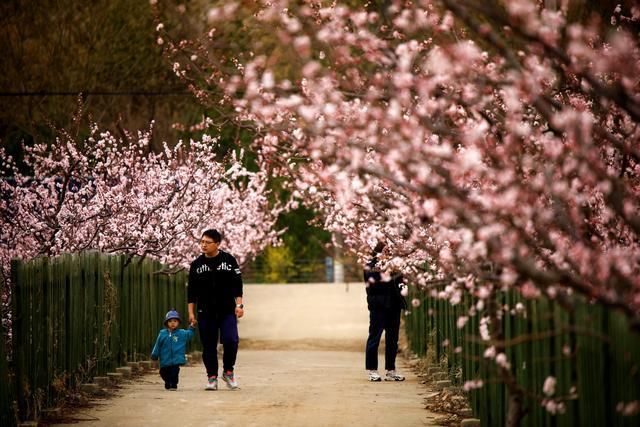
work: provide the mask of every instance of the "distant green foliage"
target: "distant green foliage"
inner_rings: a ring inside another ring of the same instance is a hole
[[[287,228],[282,237],[283,245],[278,247],[270,247],[244,268],[243,273],[249,282],[264,283],[280,283],[325,281],[325,257],[333,255],[326,250],[330,244],[331,238],[330,233],[320,228],[308,224],[316,217],[316,213],[304,206],[280,216],[277,228]]]
[[[265,250],[263,257],[264,261],[263,270],[264,281],[271,283],[286,283],[289,271],[293,267],[294,263],[293,255],[287,247],[270,247]]]
[[[38,92],[187,92],[184,84],[177,79],[162,55],[162,51],[156,40],[155,24],[147,1],[99,0],[88,2],[69,0],[53,0],[38,2],[13,0],[0,4],[0,50],[3,54],[0,76],[0,92]],[[90,95],[84,99],[84,125],[94,121],[112,130],[148,128],[150,121],[155,120],[154,131],[156,142],[175,139],[176,133],[172,128],[172,124],[189,117],[197,117],[199,122],[203,110],[190,95],[170,96],[117,95]],[[72,96],[21,96],[0,98],[0,138],[4,143],[16,146],[23,140],[52,140],[51,126],[82,132],[73,116],[78,108],[78,97]]]
[[[331,241],[331,234],[319,227],[310,226],[309,224],[316,217],[316,213],[310,209],[303,206],[280,217],[277,225],[280,229],[286,227],[287,231],[283,236],[284,246],[288,247],[293,254],[300,259],[322,259],[326,256],[333,255],[327,252],[327,248]]]

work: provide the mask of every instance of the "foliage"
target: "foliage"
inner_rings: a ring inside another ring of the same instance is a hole
[[[264,277],[267,282],[272,283],[286,283],[289,272],[288,270],[294,265],[293,255],[286,246],[282,246],[278,247],[267,247],[263,254],[264,264]]]
[[[298,259],[311,260],[321,260],[326,256],[333,255],[327,253],[327,245],[329,244],[331,237],[329,233],[323,229],[313,224],[317,214],[312,210],[304,206],[299,206],[298,208],[284,213],[278,218],[277,224],[277,228],[286,230],[281,237],[283,243]]]
[[[322,211],[325,229],[344,235],[344,243],[364,259],[378,241],[388,243],[382,258],[390,268],[400,268],[415,284],[456,306],[465,295],[475,299],[467,315],[479,319],[477,330],[510,393],[507,423],[516,426],[526,414],[525,397],[538,394],[519,385],[505,351],[498,319],[511,315],[496,301],[504,290],[515,289],[528,299],[546,295],[571,308],[578,293],[607,308],[622,311],[634,329],[640,329],[640,154],[637,149],[640,117],[640,48],[637,37],[627,30],[640,20],[640,8],[611,10],[617,20],[601,19],[569,24],[566,9],[542,9],[537,1],[523,0],[495,3],[447,0],[411,2],[391,1],[381,13],[337,3],[280,1],[267,4],[258,11],[244,9],[240,3],[224,2],[208,11],[210,28],[200,40],[172,42],[166,51],[175,55],[180,75],[204,104],[225,102],[238,122],[255,128],[254,146],[274,173],[289,179],[291,196]],[[254,32],[271,29],[280,47],[265,46],[260,40],[238,53],[226,40],[229,21],[255,25]],[[560,410],[562,398],[551,393],[543,400],[549,411]],[[296,69],[283,71],[279,63],[292,56]],[[197,61],[180,61],[185,56]]]
[[[199,253],[197,243],[203,230],[210,228],[220,229],[224,234],[224,244],[242,264],[264,248],[277,241],[276,220],[285,207],[269,201],[268,176],[263,172],[250,172],[241,165],[241,156],[231,156],[226,164],[217,162],[216,139],[205,135],[201,141],[181,142],[171,149],[167,146],[160,154],[149,153],[150,132],[140,132],[136,135],[128,134],[126,141],[94,127],[89,137],[79,140],[67,133],[62,133],[53,145],[39,144],[26,148],[24,161],[34,175],[21,173],[13,159],[0,148],[2,180],[0,186],[0,257],[2,280],[2,318],[7,327],[10,322],[10,261],[14,258],[29,259],[42,255],[50,256],[89,249],[158,259],[178,269],[183,268]]]
[[[277,247],[270,247],[256,257],[248,267],[248,274],[251,280],[258,282],[283,283],[313,281],[322,281],[326,280],[325,265],[325,258],[332,255],[327,248],[330,244],[331,237],[328,232],[311,224],[315,219],[315,212],[303,206],[282,213],[276,223],[276,229],[284,231],[280,236],[281,244]],[[275,256],[276,252],[281,257]]]
[[[265,174],[250,172],[243,168],[238,157],[229,158],[228,168],[216,161],[215,139],[207,136],[200,141],[181,143],[158,154],[147,154],[150,132],[140,132],[136,138],[132,135],[125,141],[94,128],[89,138],[77,142],[68,134],[62,135],[53,146],[39,144],[27,149],[26,161],[35,176],[21,175],[10,157],[1,152],[6,173],[11,179],[2,181],[0,189],[5,196],[0,205],[3,234],[1,248],[3,266],[13,257],[28,259],[40,255],[50,255],[87,249],[154,257],[175,266],[185,266],[197,253],[196,242],[202,230],[212,227],[224,230],[226,243],[242,263],[277,237],[273,226],[281,207],[268,204]]]
[[[123,129],[138,129],[146,127],[154,119],[157,123],[152,142],[153,149],[161,149],[161,140],[175,140],[176,133],[172,126],[175,122],[199,122],[203,109],[194,103],[183,84],[175,77],[164,61],[161,49],[154,34],[154,23],[148,3],[123,0],[84,2],[72,0],[49,0],[42,2],[11,0],[0,4],[0,50],[3,54],[0,77],[0,91],[18,95],[1,97],[0,114],[0,138],[14,156],[19,155],[21,143],[49,141],[56,136],[51,128],[68,128],[72,127],[79,93],[94,93],[83,97],[83,103],[89,117],[89,124],[96,122],[115,133]]]

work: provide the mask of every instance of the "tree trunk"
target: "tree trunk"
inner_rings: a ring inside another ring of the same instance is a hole
[[[523,408],[522,396],[521,392],[516,392],[509,390],[510,395],[508,400],[507,417],[506,423],[507,427],[519,427],[521,422],[527,411]]]

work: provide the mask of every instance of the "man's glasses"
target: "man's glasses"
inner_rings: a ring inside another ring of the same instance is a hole
[[[204,240],[200,240],[199,244],[200,243],[202,245],[208,245],[213,243],[217,243],[214,241]]]

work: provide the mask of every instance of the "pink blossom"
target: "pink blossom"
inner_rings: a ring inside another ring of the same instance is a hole
[[[558,414],[562,414],[565,412],[566,408],[564,403],[551,399],[545,399],[542,403],[544,407],[547,411],[548,412],[553,415]]]
[[[483,317],[480,321],[479,330],[481,337],[484,341],[486,341],[490,340],[489,326],[488,326],[490,321],[488,317]]]
[[[496,364],[497,364],[505,369],[510,369],[511,366],[509,362],[505,353],[498,353],[495,358]]]
[[[521,288],[521,292],[524,298],[534,298],[539,297],[540,293],[539,289],[529,282],[526,282]]]
[[[463,389],[468,392],[469,391],[476,389],[482,388],[484,384],[483,380],[479,379],[477,380],[470,380],[466,381],[463,385]]]
[[[318,211],[321,225],[340,236],[345,248],[365,263],[375,239],[383,235],[390,243],[380,262],[391,264],[396,257],[408,281],[428,293],[456,304],[475,295],[469,314],[482,314],[479,332],[485,342],[491,339],[488,316],[522,315],[524,308],[501,307],[493,314],[492,295],[515,288],[524,298],[584,296],[606,307],[615,307],[633,319],[640,308],[640,252],[638,222],[640,187],[637,141],[640,136],[637,84],[640,73],[640,48],[637,37],[623,27],[609,33],[595,24],[566,23],[563,11],[544,10],[535,0],[505,1],[506,16],[492,9],[474,10],[484,23],[481,28],[465,29],[465,8],[433,8],[430,1],[390,6],[384,21],[361,8],[337,5],[299,12],[284,0],[263,9],[259,23],[282,35],[283,50],[300,49],[300,80],[279,80],[281,73],[265,61],[270,53],[257,41],[251,47],[256,56],[236,55],[237,70],[219,67],[218,49],[204,42],[197,45],[212,56],[204,74],[181,75],[185,82],[205,81],[209,74],[225,76],[209,84],[219,84],[238,121],[274,138],[257,137],[252,144],[275,168],[271,170],[301,195],[295,199]],[[467,34],[477,34],[514,40],[505,47],[485,51]],[[450,285],[480,272],[490,278],[469,285]],[[240,8],[234,12],[249,25],[254,18]],[[560,412],[562,404],[548,399],[549,410]],[[262,85],[262,77],[270,70],[273,80]],[[455,38],[444,33],[456,28]]]
[[[467,316],[460,316],[457,321],[457,328],[460,329],[464,328],[469,319]]]
[[[4,268],[12,257],[28,259],[41,254],[50,255],[87,249],[154,257],[174,266],[186,266],[199,252],[196,241],[203,229],[214,227],[222,230],[227,238],[223,241],[242,264],[266,245],[277,242],[278,232],[272,228],[279,212],[284,208],[269,205],[266,197],[268,193],[265,173],[250,173],[236,161],[227,168],[215,160],[214,141],[210,137],[206,143],[191,141],[192,152],[179,144],[172,150],[165,146],[164,153],[144,155],[140,149],[149,143],[148,133],[142,133],[128,145],[108,133],[99,134],[95,128],[94,133],[84,142],[69,140],[50,149],[44,146],[28,147],[25,162],[33,167],[39,179],[35,181],[16,173],[16,185],[0,184],[9,197],[0,204],[2,212],[16,212],[14,216],[2,216],[2,229],[8,233],[7,245],[0,245],[0,254]],[[37,232],[38,245],[34,244],[33,229]],[[236,184],[240,177],[246,177],[244,184]],[[213,209],[222,204],[226,209]],[[69,180],[66,188],[61,184]]]
[[[484,351],[483,356],[486,358],[492,359],[496,357],[496,350],[494,346],[490,346]]]
[[[640,401],[636,400],[635,401],[625,402],[619,402],[616,406],[616,411],[620,413],[624,416],[634,416],[640,413]]]
[[[550,376],[545,379],[543,386],[543,393],[547,396],[553,396],[555,393],[556,382],[556,378],[551,376]]]

